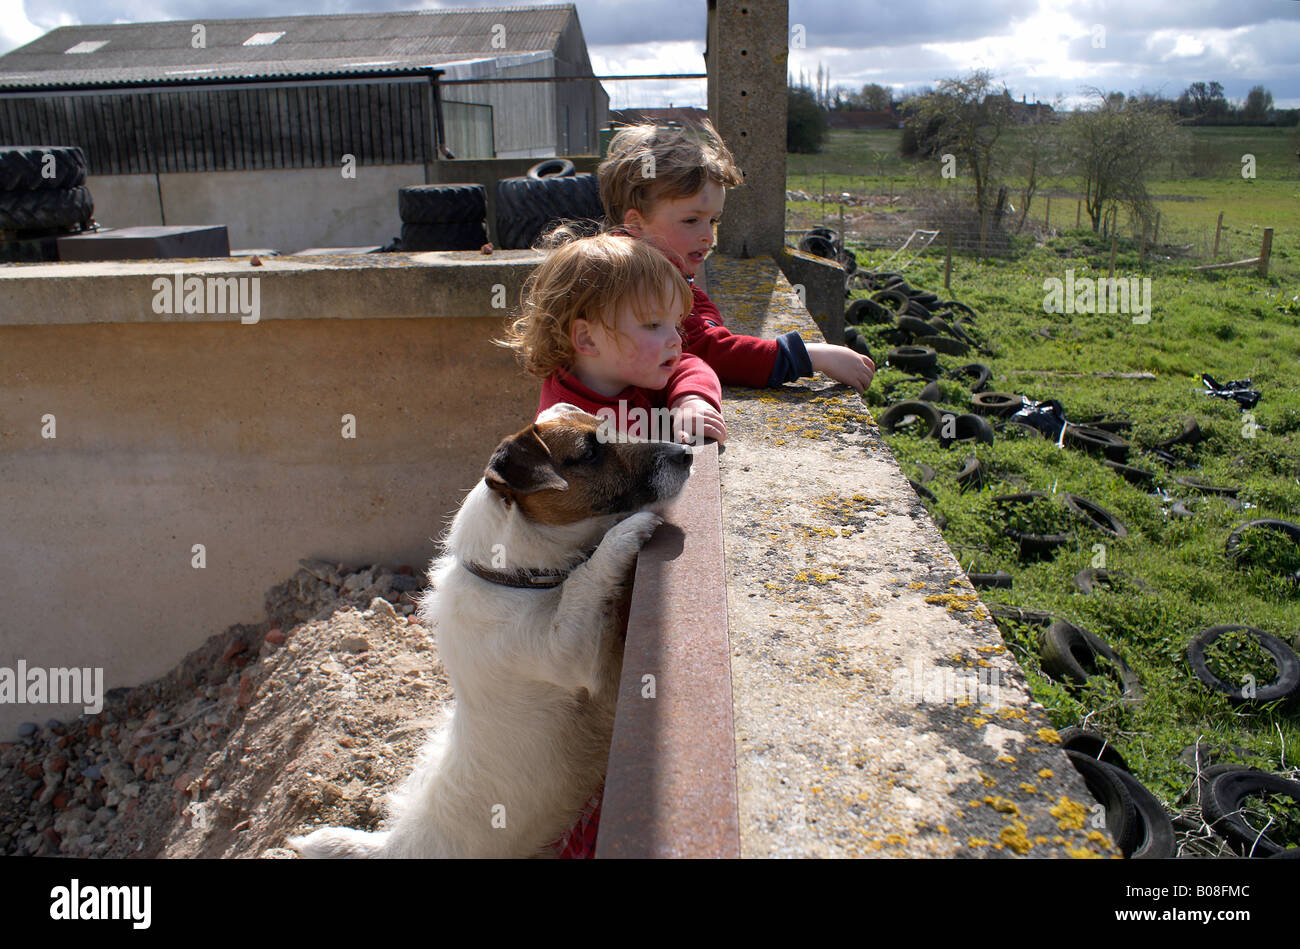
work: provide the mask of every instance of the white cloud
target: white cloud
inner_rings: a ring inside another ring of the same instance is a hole
[[[43,35],[46,30],[38,26],[29,19],[25,13],[23,0],[0,0],[0,54],[26,44]]]

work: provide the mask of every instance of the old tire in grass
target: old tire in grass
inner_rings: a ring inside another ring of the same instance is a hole
[[[837,253],[836,245],[827,238],[817,235],[805,235],[799,242],[798,249],[802,252],[826,259],[835,260]]]
[[[945,434],[948,423],[947,415],[952,413],[946,413],[941,422],[939,438],[940,447],[947,449],[957,442],[972,441],[976,443],[992,444],[994,439],[993,431],[988,421],[977,415],[967,413],[956,415],[952,424],[953,432],[951,438]]]
[[[970,346],[966,343],[950,337],[941,335],[925,337],[926,344],[937,353],[953,356],[967,356],[970,352]]]
[[[924,463],[917,463],[917,467],[919,474],[918,480],[923,484],[932,481],[936,477],[936,473],[932,466]]]
[[[895,318],[895,313],[872,299],[857,299],[850,304],[845,315],[846,324],[892,324]]]
[[[1122,463],[1107,459],[1103,459],[1102,464],[1116,473],[1130,483],[1140,487],[1150,485],[1154,480],[1154,473]]]
[[[1300,525],[1284,520],[1268,518],[1250,520],[1240,525],[1231,532],[1225,543],[1225,552],[1229,558],[1235,562],[1240,562],[1245,555],[1241,548],[1241,534],[1249,529],[1257,528],[1270,530],[1285,534],[1296,544],[1300,546]]]
[[[1174,857],[1176,853],[1176,834],[1171,820],[1162,803],[1135,777],[1125,769],[1103,762],[1103,767],[1109,767],[1117,779],[1125,786],[1133,800],[1136,814],[1136,831],[1132,850],[1124,854],[1130,859],[1164,859]]]
[[[973,394],[981,393],[986,387],[991,378],[991,370],[987,365],[980,363],[970,363],[950,372],[953,377],[973,377],[975,381],[968,387]]]
[[[1300,689],[1300,659],[1286,643],[1276,637],[1255,628],[1237,625],[1221,625],[1206,629],[1192,639],[1187,648],[1187,658],[1192,671],[1202,683],[1217,691],[1224,693],[1233,701],[1243,703],[1265,703],[1294,697]],[[1208,647],[1223,634],[1242,630],[1250,634],[1272,657],[1277,669],[1277,675],[1272,681],[1255,687],[1253,697],[1243,694],[1244,690],[1222,679],[1209,669],[1206,653]]]
[[[872,294],[869,299],[890,310],[895,317],[902,315],[906,312],[910,299],[905,293],[894,289],[885,289]]]
[[[1241,489],[1236,486],[1214,486],[1190,477],[1177,477],[1173,479],[1177,484],[1193,489],[1205,495],[1229,497],[1235,498]]]
[[[1285,795],[1300,803],[1300,783],[1267,772],[1239,769],[1232,769],[1217,775],[1210,782],[1201,802],[1203,815],[1216,833],[1228,842],[1240,856],[1270,857],[1282,850],[1281,846],[1249,824],[1241,813],[1244,801],[1249,797],[1264,792],[1276,795]]]
[[[926,321],[914,316],[905,315],[898,317],[896,324],[898,328],[912,334],[913,338],[928,338],[938,336],[940,332]]]
[[[934,370],[937,364],[937,355],[933,349],[922,346],[901,346],[890,351],[887,359],[890,364],[899,368],[922,372]]]
[[[994,572],[969,572],[967,576],[972,585],[978,589],[997,588],[1012,588],[1013,578],[1008,572],[999,570]]]
[[[1084,426],[1067,424],[1064,433],[1064,444],[1080,448],[1091,453],[1104,455],[1108,459],[1122,463],[1126,461],[1130,445],[1126,440],[1113,433]]]
[[[1040,439],[1047,439],[1046,433],[1036,427],[1023,422],[1007,420],[1000,422],[995,429],[1005,437],[1012,435]]]
[[[1082,777],[1090,793],[1105,809],[1106,826],[1119,850],[1126,856],[1133,852],[1138,842],[1138,819],[1134,802],[1126,784],[1117,777],[1117,770],[1081,752],[1066,750],[1065,754]]]
[[[1112,663],[1120,677],[1126,703],[1140,702],[1144,695],[1138,676],[1112,647],[1090,632],[1065,621],[1056,621],[1045,632],[1040,658],[1043,670],[1058,680],[1067,680],[1081,687],[1097,672],[1088,672],[1088,666],[1095,666],[1096,657],[1100,656]]]
[[[963,492],[971,488],[978,490],[983,488],[985,480],[985,469],[977,457],[969,456],[965,461],[963,467],[955,477]]]
[[[1145,592],[1151,592],[1151,587],[1144,581],[1120,571],[1095,568],[1087,568],[1078,572],[1073,579],[1073,584],[1079,592],[1085,595],[1091,595],[1097,586],[1103,585],[1113,589],[1113,582],[1122,577],[1127,581]]]
[[[941,422],[941,414],[937,408],[928,402],[916,400],[910,400],[897,403],[887,408],[877,420],[880,428],[887,433],[893,433],[914,423],[907,419],[920,420],[927,430],[921,437],[926,438],[933,437],[938,430]]]
[[[1069,493],[1063,493],[1062,497],[1067,507],[1096,530],[1116,538],[1124,538],[1128,536],[1127,528],[1115,515],[1088,499]]]
[[[0,191],[16,191],[66,189],[84,185],[88,166],[85,156],[80,147],[68,146],[41,145],[37,146],[0,146]],[[46,176],[47,168],[51,175]]]
[[[1057,730],[1063,749],[1076,751],[1128,772],[1128,765],[1120,752],[1099,733],[1074,725]]]
[[[1177,500],[1170,511],[1176,516],[1185,517],[1192,517],[1195,513],[1195,509],[1204,498],[1192,498]],[[1233,497],[1223,497],[1221,498],[1231,510],[1243,510],[1242,502]]]
[[[1023,397],[1014,393],[993,391],[973,393],[972,398],[973,409],[978,414],[1003,418],[1010,416],[1020,409],[1024,403]]]
[[[400,187],[398,191],[398,205],[399,215],[403,223],[423,225],[457,224],[465,222],[482,224],[486,217],[486,190],[483,185],[470,183],[449,183]]]
[[[934,502],[938,501],[936,497],[927,487],[909,478],[908,483],[919,497]]]
[[[1021,556],[1047,556],[1053,554],[1055,549],[1069,542],[1071,538],[1070,533],[1043,534],[1018,530],[1009,526],[1003,526],[1002,534],[1018,543]],[[997,496],[991,499],[996,505],[1003,506],[1012,504],[1027,503],[1040,498],[1052,498],[1051,494],[1045,491],[1030,491],[1019,493]]]
[[[1167,450],[1172,446],[1178,444],[1196,445],[1209,437],[1204,434],[1195,418],[1191,416],[1185,416],[1182,420],[1182,432],[1164,441],[1156,443],[1156,447]]]
[[[0,191],[0,230],[51,230],[64,229],[89,223],[93,217],[94,205],[89,190],[84,185],[61,189],[18,190]]]

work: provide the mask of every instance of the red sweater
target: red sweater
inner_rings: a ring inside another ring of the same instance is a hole
[[[777,341],[735,334],[726,328],[718,309],[704,292],[692,283],[693,302],[691,311],[682,324],[681,331],[684,342],[684,351],[698,356],[715,369],[721,381],[726,384],[759,388],[767,386],[777,360],[780,347]]]
[[[596,416],[603,408],[607,415],[612,411],[621,432],[628,420],[635,424],[626,432],[634,437],[651,437],[637,422],[638,414],[634,409],[643,410],[648,425],[650,409],[670,408],[674,402],[686,395],[701,396],[721,412],[721,386],[715,372],[698,357],[684,353],[664,388],[655,391],[629,386],[616,396],[608,397],[591,389],[565,370],[556,370],[543,383],[537,414],[556,404],[568,402]],[[620,403],[625,404],[620,412]]]

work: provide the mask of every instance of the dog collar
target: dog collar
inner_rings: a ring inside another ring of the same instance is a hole
[[[461,565],[471,573],[489,582],[510,587],[526,589],[550,589],[564,584],[571,570],[556,571],[519,569],[508,571],[490,569],[476,563],[460,561]]]

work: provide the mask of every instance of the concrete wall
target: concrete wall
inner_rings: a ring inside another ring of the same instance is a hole
[[[538,257],[522,250],[485,257],[469,253],[271,260],[258,269],[236,261],[63,264],[0,268],[0,532],[0,575],[5,578],[0,624],[0,667],[99,666],[107,688],[135,684],[162,673],[208,637],[235,623],[261,620],[265,590],[293,574],[302,556],[355,566],[379,562],[425,567],[448,515],[478,478],[497,441],[531,421],[540,389],[491,338],[501,332],[504,310],[493,308],[493,286],[501,285],[511,306]],[[154,279],[177,275],[259,277],[260,320],[249,325],[223,314],[154,314]],[[12,738],[18,722],[79,714],[80,707],[0,704],[0,741]],[[356,438],[343,437],[343,415],[356,418]],[[194,568],[194,544],[205,545],[206,566]]]
[[[426,182],[422,164],[375,166],[359,165],[354,178],[343,178],[340,169],[287,169],[146,175],[94,176],[86,181],[94,199],[96,221],[105,226],[226,224],[232,248],[272,248],[288,253],[314,246],[362,246],[387,244],[402,228],[397,206],[397,188]]]

